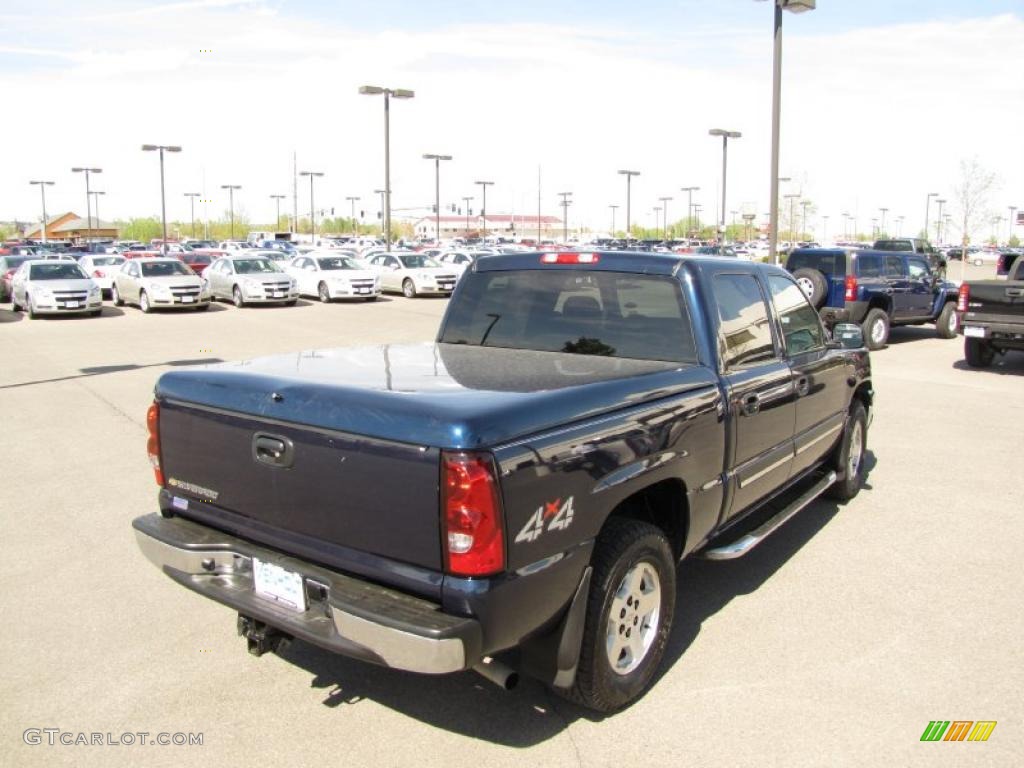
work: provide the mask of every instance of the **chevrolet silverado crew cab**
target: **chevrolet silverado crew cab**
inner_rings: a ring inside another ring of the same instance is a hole
[[[829,327],[836,323],[855,323],[860,325],[868,348],[875,351],[885,346],[892,326],[934,323],[939,338],[951,339],[956,337],[958,318],[956,312],[957,286],[944,280],[944,262],[935,270],[925,254],[833,248],[795,249],[787,259],[786,268],[792,274]]]
[[[860,488],[873,395],[869,359],[858,326],[839,325],[833,341],[793,278],[777,266],[668,254],[558,252],[482,256],[468,268],[453,295],[434,344],[328,349],[163,373],[148,415],[148,451],[159,489],[159,511],[133,521],[140,549],[173,581],[238,612],[238,630],[256,655],[294,637],[363,661],[421,673],[450,673],[472,669],[507,688],[525,672],[595,711],[619,709],[643,693],[663,658],[677,604],[677,562],[690,555],[725,560],[743,555],[818,495],[850,500]]]

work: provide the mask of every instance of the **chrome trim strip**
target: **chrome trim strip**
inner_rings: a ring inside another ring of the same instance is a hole
[[[820,442],[831,435],[841,430],[844,423],[840,423],[829,429],[802,446],[796,449],[796,455],[798,455]]]
[[[778,468],[793,458],[794,453],[791,450],[780,459],[767,466],[750,476],[745,478],[740,475],[739,482],[739,487],[743,488],[752,483],[760,479],[772,471]]]

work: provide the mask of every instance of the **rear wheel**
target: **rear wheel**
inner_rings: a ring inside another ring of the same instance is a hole
[[[936,330],[937,334],[940,338],[949,339],[955,338],[957,334],[959,324],[959,320],[957,315],[955,302],[950,301],[945,304],[936,321]]]
[[[862,327],[866,345],[869,350],[878,350],[883,348],[887,343],[890,327],[888,315],[882,309],[874,308],[869,311],[863,322]]]
[[[16,313],[21,311],[21,308],[17,301],[17,300],[12,288],[10,299],[11,303],[11,310]]]
[[[245,303],[240,289],[238,286],[234,286],[232,292],[232,296],[234,305],[239,308],[244,307]]]
[[[866,450],[866,440],[867,424],[865,408],[860,400],[854,400],[849,412],[846,426],[833,460],[833,467],[837,472],[838,478],[826,494],[831,498],[843,501],[848,501],[857,495],[863,482],[864,474],[864,457]]]
[[[124,301],[121,297],[118,290],[116,282],[112,285],[111,294],[112,302],[115,306],[120,307],[124,306]]]
[[[320,282],[318,286],[318,296],[320,301],[324,303],[329,303],[331,299],[330,293],[328,287],[325,282]]]
[[[148,295],[145,291],[141,291],[139,297],[139,306],[142,312],[147,314],[151,312],[152,308]]]
[[[995,352],[989,343],[982,339],[974,338],[966,338],[964,354],[967,364],[972,367],[981,368],[989,367],[994,360]]]
[[[403,295],[407,298],[415,298],[417,294],[414,282],[408,278],[403,281],[402,289]]]
[[[647,687],[658,668],[664,654],[674,615],[676,583],[675,562],[664,532],[651,524],[633,519],[613,517],[607,521],[598,538],[592,562],[593,571],[580,656],[574,686],[570,689],[556,689],[562,694],[588,708],[604,712],[617,710],[638,698]]]

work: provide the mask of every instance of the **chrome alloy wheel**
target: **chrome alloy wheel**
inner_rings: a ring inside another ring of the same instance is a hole
[[[860,469],[863,455],[863,428],[861,422],[857,421],[854,425],[850,440],[846,470],[848,477],[857,477]]]
[[[661,586],[657,572],[652,564],[642,561],[632,566],[622,579],[611,602],[606,631],[606,651],[611,670],[620,675],[627,675],[639,666],[647,655],[657,634],[661,612]]]
[[[878,345],[881,345],[885,339],[886,331],[884,322],[882,320],[878,320],[871,326],[870,333],[873,342]]]
[[[801,277],[796,280],[798,285],[805,295],[809,298],[813,295],[814,285],[811,280],[805,277]]]

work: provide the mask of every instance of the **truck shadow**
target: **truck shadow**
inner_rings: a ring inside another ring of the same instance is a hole
[[[954,362],[952,367],[957,370],[964,371],[977,375],[1009,375],[1024,376],[1024,355],[1011,353],[1005,356],[997,356],[990,366],[986,368],[977,368],[969,366],[963,359]]]
[[[554,737],[580,718],[595,722],[614,716],[591,712],[566,701],[532,679],[522,677],[518,688],[508,694],[474,673],[428,677],[381,668],[339,656],[297,641],[278,652],[282,659],[311,673],[311,688],[324,691],[323,705],[334,708],[354,705],[368,699],[427,724],[462,735],[510,747],[531,747]],[[653,685],[666,675],[699,634],[704,621],[729,604],[736,597],[754,592],[839,513],[841,506],[830,500],[818,500],[793,518],[741,562],[722,564],[691,557],[680,567],[675,622],[664,659]],[[870,450],[865,457],[867,478],[877,461]],[[866,479],[864,489],[872,489]]]

